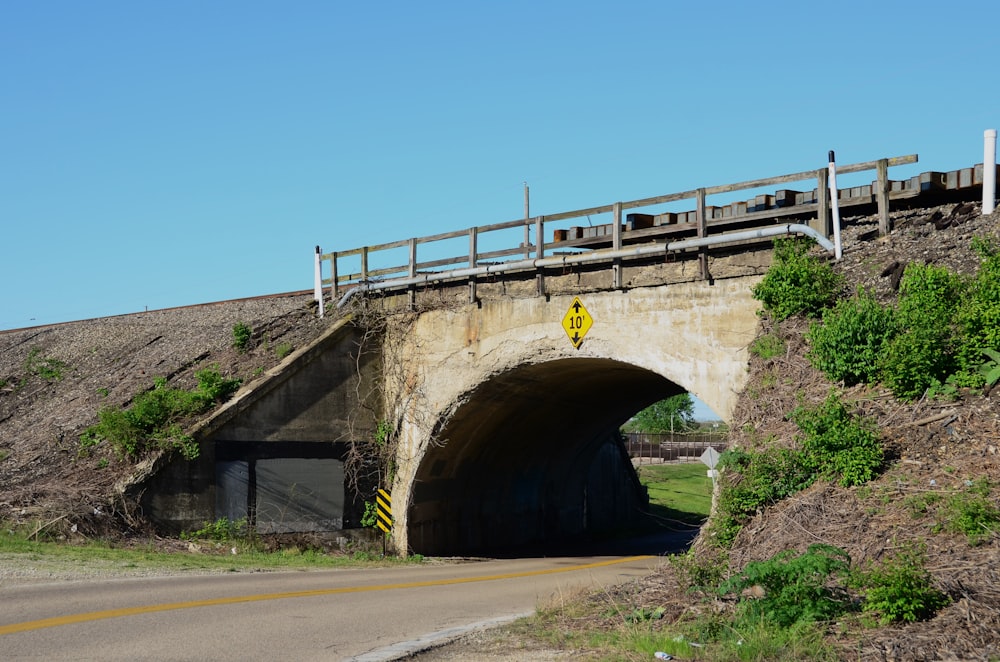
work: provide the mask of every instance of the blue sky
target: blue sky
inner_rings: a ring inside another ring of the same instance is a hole
[[[312,287],[314,246],[330,251],[510,220],[523,214],[523,182],[530,185],[532,214],[549,213],[822,167],[831,148],[842,164],[918,152],[921,163],[891,173],[896,177],[981,163],[983,130],[1000,126],[1000,87],[996,81],[996,43],[1000,2],[955,2],[943,10],[912,2],[771,3],[767,2],[258,2],[254,1],[86,2],[0,2],[0,266],[0,330]]]

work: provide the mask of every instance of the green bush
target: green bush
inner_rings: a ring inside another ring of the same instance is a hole
[[[249,347],[250,341],[252,337],[252,328],[241,320],[232,326],[233,346],[239,352],[245,352]]]
[[[946,595],[932,586],[931,577],[924,567],[925,557],[922,547],[910,546],[877,565],[870,565],[864,570],[852,569],[850,556],[841,548],[823,544],[813,544],[802,555],[788,549],[767,560],[748,563],[738,575],[722,583],[718,592],[724,595],[740,595],[734,627],[738,629],[762,621],[785,627],[820,621],[829,621],[856,608],[847,588],[856,589],[861,596],[860,609],[882,626],[894,622],[912,622],[929,618],[950,601]]]
[[[877,432],[869,422],[851,415],[836,393],[831,393],[825,402],[817,406],[799,406],[790,416],[803,434],[801,451],[774,447],[759,451],[728,450],[721,455],[719,463],[721,477],[718,507],[709,524],[709,532],[716,546],[728,549],[744,524],[760,510],[812,485],[818,478],[835,480],[844,486],[860,485],[873,479],[881,469],[884,459]]]
[[[755,339],[749,348],[750,353],[755,355],[764,360],[767,360],[785,353],[786,349],[784,341],[779,337],[772,334],[766,334]]]
[[[980,365],[978,369],[982,376],[986,385],[991,387],[1000,382],[1000,352],[989,349],[983,349],[982,351],[989,359]]]
[[[27,373],[35,375],[49,382],[61,381],[63,378],[63,372],[67,369],[68,365],[61,360],[49,357],[45,357],[41,355],[41,349],[36,347],[30,350],[29,354],[24,363],[24,369]]]
[[[856,486],[872,480],[880,471],[884,459],[878,433],[871,422],[852,416],[837,394],[833,391],[823,403],[817,406],[800,406],[793,411],[790,417],[803,433],[802,444],[808,465],[813,467],[821,477],[838,481],[841,486]]]
[[[736,628],[740,627],[739,621],[765,620],[781,627],[789,627],[798,623],[830,620],[848,611],[852,606],[847,592],[831,580],[847,575],[850,569],[850,557],[843,549],[823,544],[815,544],[808,547],[807,551],[798,555],[790,550],[777,554],[769,560],[748,563],[740,574],[722,584],[719,591],[723,594],[740,594],[748,589],[755,589],[760,595],[741,599],[738,606]]]
[[[130,407],[124,409],[113,407],[102,408],[98,413],[98,423],[87,428],[80,436],[81,450],[86,450],[104,441],[108,442],[123,456],[138,457],[152,448],[177,448],[186,459],[195,459],[199,452],[198,446],[192,438],[184,433],[180,423],[184,419],[207,411],[230,396],[239,386],[240,380],[223,378],[214,367],[196,372],[198,386],[192,391],[168,388],[165,378],[156,378],[153,389],[135,397]]]
[[[695,553],[690,549],[682,554],[674,554],[666,557],[668,563],[675,572],[682,583],[690,590],[713,590],[722,582],[727,563],[727,559],[724,553],[718,552],[713,554],[704,552]]]
[[[912,547],[902,551],[879,566],[871,567],[864,571],[856,571],[851,580],[854,585],[858,586],[863,596],[862,611],[875,619],[881,625],[897,622],[911,622],[928,619],[949,602],[948,596],[931,586],[929,573],[924,568],[924,554],[922,548]]]
[[[943,384],[954,371],[955,361],[950,349],[951,337],[949,331],[922,327],[913,327],[898,334],[884,346],[881,358],[882,380],[896,398],[906,401],[912,401],[922,396],[935,385]]]
[[[762,280],[752,290],[753,297],[760,301],[775,320],[780,321],[797,314],[815,317],[824,308],[832,304],[841,291],[843,280],[830,266],[807,252],[814,242],[810,239],[793,238],[774,240],[774,261]]]
[[[983,350],[1000,351],[1000,248],[995,240],[975,238],[971,244],[981,259],[979,270],[967,289],[956,316],[956,321],[960,340],[957,355],[959,369],[957,377],[960,385],[977,387],[984,384],[984,376],[979,368],[983,364]]]
[[[719,463],[722,479],[717,512],[711,523],[715,543],[721,547],[729,547],[743,525],[759,511],[772,504],[811,485],[815,480],[815,472],[806,464],[803,452],[773,447],[762,451],[749,452],[736,449],[727,450],[721,455]]]
[[[900,297],[896,315],[896,322],[899,333],[884,346],[881,358],[882,380],[898,399],[912,400],[922,396],[933,384],[945,382],[957,367],[954,356],[953,323],[965,281],[944,268],[913,263],[907,267],[900,285]]]
[[[853,298],[840,300],[834,308],[825,310],[822,315],[822,323],[812,323],[805,337],[811,346],[807,356],[811,363],[833,381],[849,385],[877,382],[880,371],[880,354],[885,344],[895,333],[894,311],[879,304],[868,292],[861,290]]]
[[[808,360],[831,380],[849,385],[882,381],[899,399],[910,400],[926,395],[939,398],[958,394],[961,387],[975,388],[1000,382],[1000,247],[996,239],[974,238],[971,244],[981,259],[976,277],[969,279],[932,265],[909,264],[901,282],[899,304],[894,308],[882,306],[866,291],[832,305],[842,282],[829,266],[808,254],[809,241],[784,239],[775,242],[775,261],[763,280],[753,289],[753,294],[777,321],[799,313],[822,319],[813,323],[805,336],[810,345]],[[762,357],[772,356],[779,346],[765,335],[751,346],[751,351]]]
[[[200,412],[229,398],[240,386],[241,380],[237,378],[229,379],[222,377],[216,367],[196,371],[195,375],[198,385],[192,395],[200,404]]]
[[[228,517],[222,517],[213,522],[205,522],[203,528],[190,532],[181,532],[180,538],[187,540],[210,540],[218,542],[226,542],[244,540],[251,534],[246,517],[231,521]]]
[[[985,479],[968,483],[968,489],[955,493],[945,500],[941,513],[942,526],[945,530],[966,535],[970,545],[976,546],[1000,530],[1000,510],[989,499],[991,486],[988,480]]]
[[[907,327],[915,326],[948,327],[958,307],[958,303],[966,285],[963,279],[946,268],[928,264],[910,263],[906,268],[900,285],[898,311],[901,324]]]
[[[364,511],[360,522],[363,528],[376,528],[378,521],[378,511],[376,503],[371,501],[366,501],[364,504]]]

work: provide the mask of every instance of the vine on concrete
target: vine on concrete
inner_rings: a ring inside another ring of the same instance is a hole
[[[380,296],[359,296],[352,299],[350,311],[355,325],[361,332],[356,357],[356,397],[362,408],[350,422],[350,437],[345,463],[345,477],[349,486],[362,502],[372,500],[380,487],[391,491],[397,473],[401,431],[404,421],[420,427],[430,415],[421,380],[403,358],[404,338],[412,345],[415,339],[408,332],[421,313],[447,305],[442,301],[405,306],[393,305],[393,301]],[[364,364],[373,352],[377,352],[379,368],[374,379],[366,379]],[[404,509],[406,504],[394,503],[394,508]],[[356,433],[355,430],[366,430],[372,433]],[[359,503],[357,507],[361,511],[365,504]]]

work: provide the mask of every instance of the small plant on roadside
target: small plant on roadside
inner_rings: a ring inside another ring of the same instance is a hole
[[[784,354],[786,350],[785,343],[780,337],[772,334],[766,334],[757,338],[750,346],[749,351],[753,354],[764,360],[768,360],[777,356]]]
[[[925,557],[923,547],[909,546],[877,566],[870,566],[865,570],[855,571],[850,582],[858,588],[863,597],[861,610],[881,626],[896,622],[912,622],[928,619],[949,603],[948,596],[932,586],[930,574],[924,569]]]
[[[293,351],[293,347],[291,343],[286,342],[278,344],[275,348],[275,354],[279,359],[283,359],[289,355]]]
[[[981,351],[990,359],[978,366],[978,372],[982,375],[985,385],[989,387],[995,386],[1000,380],[1000,352],[990,349],[982,349]]]
[[[774,240],[774,261],[762,280],[752,290],[753,297],[761,302],[766,310],[777,322],[797,314],[803,314],[809,317],[818,316],[823,309],[832,304],[841,291],[843,280],[828,264],[809,254],[809,249],[814,243],[811,239],[793,238]]]
[[[675,624],[666,631],[654,631],[648,641],[644,637],[629,649],[642,653],[642,657],[629,657],[628,659],[651,659],[653,651],[664,651],[676,659],[691,660],[749,661],[766,660],[808,660],[812,662],[835,662],[838,657],[833,647],[825,641],[825,628],[818,624],[801,622],[787,628],[780,628],[762,620],[755,622],[744,620],[734,624],[723,614],[710,614]],[[603,657],[601,659],[627,659],[620,657]]]
[[[975,481],[968,481],[965,490],[955,492],[944,501],[939,510],[939,528],[951,532],[965,535],[970,545],[977,546],[1000,531],[1000,509],[990,500],[991,484],[987,479]]]
[[[810,346],[807,356],[814,367],[823,372],[832,382],[843,382],[848,386],[860,383],[871,383],[877,381],[880,373],[879,357],[884,346],[892,337],[895,332],[895,323],[892,309],[881,306],[870,293],[861,290],[852,298],[840,300],[833,308],[825,310],[822,315],[822,322],[813,322],[806,334],[806,339]]]
[[[847,574],[850,568],[850,557],[843,549],[823,544],[815,544],[808,547],[807,551],[797,555],[791,550],[780,553],[768,560],[748,563],[739,575],[720,585],[720,593],[742,595],[745,591],[751,594],[741,598],[738,603],[736,629],[740,629],[739,622],[755,622],[763,620],[785,628],[795,624],[831,620],[852,608],[849,596],[834,580]]]
[[[881,360],[882,380],[899,400],[912,400],[921,396],[935,383],[945,382],[956,368],[953,344],[953,321],[964,286],[964,279],[941,267],[913,263],[907,266],[900,287],[900,296],[895,316],[898,333],[885,343]]]
[[[972,247],[980,259],[979,269],[974,279],[969,283],[955,317],[959,339],[957,358],[959,369],[955,376],[958,386],[983,386],[985,377],[979,369],[982,364],[984,350],[1000,351],[1000,245],[995,238],[976,237],[972,241]]]
[[[362,515],[360,522],[363,528],[376,528],[378,520],[377,509],[375,502],[367,501],[364,505],[364,512]]]
[[[197,371],[195,375],[197,382],[197,387],[192,393],[193,399],[201,404],[201,409],[205,410],[216,404],[221,403],[238,390],[242,380],[235,378],[225,378],[218,371],[217,366]]]
[[[136,458],[153,448],[176,449],[187,459],[195,459],[200,452],[196,441],[184,432],[180,424],[185,418],[206,412],[229,397],[239,386],[240,380],[223,378],[214,367],[196,372],[198,386],[192,391],[168,387],[165,378],[154,379],[154,388],[135,397],[129,408],[105,407],[98,412],[98,423],[87,428],[80,436],[80,447],[82,452],[106,440],[120,455]]]
[[[242,353],[246,351],[249,347],[252,336],[252,328],[243,321],[239,321],[232,326],[233,346],[238,352]]]
[[[928,491],[910,495],[903,500],[903,506],[910,514],[915,519],[919,519],[930,515],[937,504],[941,502],[943,498],[939,492],[933,491]]]
[[[718,547],[729,548],[742,526],[758,512],[788,496],[807,488],[815,481],[815,471],[809,467],[801,451],[772,447],[762,451],[727,450],[721,455],[719,467],[722,478],[717,512],[710,522],[709,531]]]
[[[843,486],[859,486],[871,480],[879,473],[885,459],[877,430],[871,422],[853,416],[847,409],[836,392],[832,392],[819,406],[800,406],[789,415],[804,435],[801,441],[808,465],[814,467],[819,476],[836,481]]]
[[[191,532],[184,532],[180,534],[181,539],[190,540],[209,540],[217,542],[245,541],[251,534],[246,517],[231,521],[228,517],[223,517],[211,522],[205,522],[202,528]]]
[[[713,553],[696,553],[690,550],[684,553],[667,556],[668,563],[675,572],[682,584],[687,586],[689,591],[708,591],[713,590],[722,582],[727,565],[725,553],[717,551]]]
[[[28,373],[39,377],[49,382],[61,381],[68,366],[66,363],[58,359],[42,356],[41,349],[36,347],[30,350],[29,354],[24,363],[24,370]]]

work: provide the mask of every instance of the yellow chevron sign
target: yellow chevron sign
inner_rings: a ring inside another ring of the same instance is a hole
[[[575,348],[579,348],[583,341],[583,339],[593,324],[593,319],[578,297],[575,297],[562,321],[562,325],[564,329]]]
[[[392,525],[391,495],[383,489],[379,489],[376,496],[377,526],[386,533],[390,533]]]

